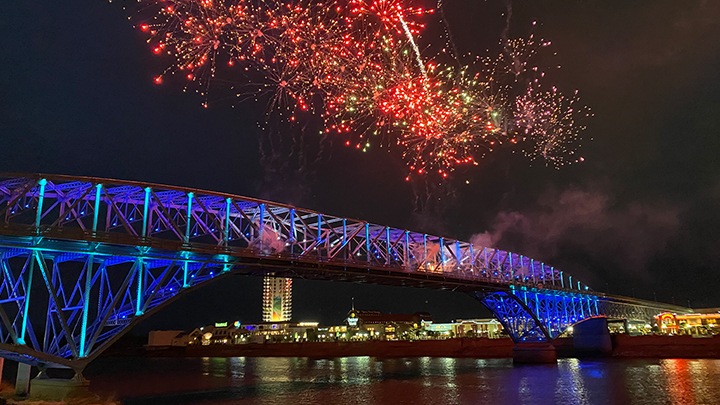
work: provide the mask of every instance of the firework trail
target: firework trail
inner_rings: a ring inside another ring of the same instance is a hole
[[[138,28],[146,33],[153,53],[170,56],[174,62],[154,80],[159,85],[169,76],[182,76],[203,98],[206,107],[211,83],[234,82],[228,87],[236,99],[267,99],[270,111],[277,111],[282,119],[292,123],[319,117],[323,126],[321,136],[339,138],[347,146],[363,151],[369,150],[373,144],[383,146],[404,160],[408,168],[408,181],[413,177],[446,178],[459,167],[477,165],[477,160],[501,146],[516,147],[532,159],[542,158],[550,165],[559,166],[581,160],[576,153],[578,140],[585,127],[574,123],[576,118],[590,115],[589,110],[579,104],[577,92],[568,98],[555,88],[543,86],[544,73],[532,65],[535,54],[551,43],[541,40],[508,38],[513,4],[506,0],[506,25],[501,35],[502,52],[495,58],[474,56],[470,65],[461,65],[450,32],[446,27],[453,54],[450,63],[443,63],[440,56],[424,57],[417,40],[425,27],[425,20],[435,10],[414,6],[412,0],[336,0],[327,2],[301,0],[139,0]],[[232,80],[219,79],[220,72]]]
[[[444,11],[443,4],[442,0],[438,0],[436,8],[440,13],[440,17],[443,27],[444,33],[447,39],[447,42],[451,49],[451,55],[453,59],[459,67],[463,66],[460,63],[460,53],[456,45],[446,17]]]

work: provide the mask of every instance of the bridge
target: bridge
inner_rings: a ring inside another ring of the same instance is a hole
[[[470,294],[491,310],[516,343],[548,343],[576,323],[599,316],[615,319],[651,321],[660,311],[689,312],[689,308],[600,293],[555,267],[519,254],[457,240],[344,218],[273,202],[215,192],[155,184],[100,178],[34,174],[0,174],[0,356],[30,365],[71,367],[80,374],[86,365],[144,317],[158,311],[185,292],[233,274],[268,275],[451,290]]]

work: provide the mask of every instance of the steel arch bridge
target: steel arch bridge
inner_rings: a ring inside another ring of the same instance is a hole
[[[184,292],[231,274],[271,275],[455,290],[471,294],[493,312],[516,342],[549,342],[575,323],[596,316],[624,319],[648,320],[661,311],[688,312],[686,308],[598,293],[559,269],[519,254],[471,244],[466,242],[339,217],[272,202],[228,194],[154,184],[99,178],[33,174],[2,174],[0,182],[0,355],[30,364],[68,366],[78,371],[142,318],[156,311]]]

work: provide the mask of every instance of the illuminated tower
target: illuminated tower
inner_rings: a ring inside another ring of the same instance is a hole
[[[283,322],[290,321],[292,314],[292,279],[288,278],[275,277],[271,276],[265,276],[263,283],[263,322]]]

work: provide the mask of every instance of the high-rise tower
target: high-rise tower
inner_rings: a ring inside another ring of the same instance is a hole
[[[265,276],[263,282],[263,322],[283,322],[290,321],[292,314],[292,279],[279,277]]]

